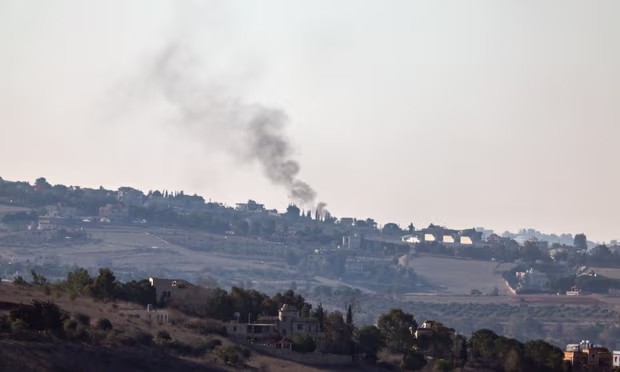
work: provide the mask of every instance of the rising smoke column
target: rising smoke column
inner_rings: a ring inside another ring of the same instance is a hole
[[[157,89],[168,103],[178,111],[181,127],[189,131],[192,136],[204,136],[208,133],[227,133],[226,138],[242,138],[243,161],[257,161],[264,174],[272,183],[285,187],[290,197],[294,202],[305,206],[314,207],[316,193],[311,186],[298,178],[300,164],[292,158],[292,146],[286,135],[287,115],[280,110],[246,102],[240,98],[226,94],[217,81],[200,81],[197,76],[192,76],[194,64],[188,58],[187,50],[178,45],[171,45],[156,57],[152,66],[147,69],[147,86]],[[234,152],[234,146],[228,146],[229,150]]]

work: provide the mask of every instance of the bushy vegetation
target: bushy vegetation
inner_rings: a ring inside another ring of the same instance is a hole
[[[28,283],[20,276],[15,277],[14,284],[23,285],[32,285],[43,289],[48,295],[53,290],[59,293],[68,293],[72,299],[78,296],[84,296],[92,298],[98,301],[107,302],[118,300],[122,300],[135,303],[142,305],[156,304],[156,299],[155,288],[151,286],[149,281],[145,279],[138,281],[131,281],[124,283],[117,281],[112,271],[107,268],[101,268],[97,276],[92,277],[86,269],[80,268],[76,268],[68,273],[65,280],[51,284],[46,277],[37,273],[33,270],[31,273],[32,277],[32,283]]]
[[[529,341],[524,343],[518,341],[507,337],[499,336],[492,331],[487,329],[482,329],[474,333],[469,341],[472,351],[472,356],[475,363],[490,365],[497,367],[501,367],[505,370],[516,371],[524,370],[533,371],[565,371],[565,366],[563,361],[564,353],[560,348],[553,346],[542,340]]]
[[[31,305],[19,304],[16,309],[10,311],[10,322],[19,324],[18,328],[23,328],[38,331],[49,331],[55,333],[53,334],[61,335],[63,330],[63,322],[68,317],[67,314],[63,313],[55,303],[33,300]]]

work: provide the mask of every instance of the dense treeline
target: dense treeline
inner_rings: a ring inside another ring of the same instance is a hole
[[[529,341],[522,343],[517,340],[497,335],[492,331],[487,329],[483,329],[475,332],[469,341],[472,352],[472,364],[479,366],[494,367],[499,370],[512,371],[570,371],[570,363],[563,362],[564,356],[563,351],[559,348],[549,344],[542,340]]]
[[[354,314],[350,305],[345,314],[338,311],[327,312],[320,304],[315,309],[300,295],[291,290],[271,296],[257,291],[233,287],[229,292],[219,288],[213,288],[206,291],[204,307],[186,307],[173,301],[161,301],[160,306],[175,306],[194,315],[231,321],[237,312],[239,321],[253,321],[260,315],[276,315],[279,308],[284,304],[292,305],[299,310],[301,316],[312,316],[319,320],[324,337],[320,344],[309,336],[298,336],[293,339],[295,351],[310,352],[316,349],[326,352],[356,356],[374,364],[381,349],[402,356],[401,367],[406,370],[418,370],[430,362],[439,370],[447,366],[457,367],[465,365],[503,370],[526,371],[531,370],[564,371],[562,350],[541,340],[522,343],[514,339],[498,335],[487,329],[476,331],[469,340],[440,322],[432,322],[422,330],[424,337],[415,335],[419,325],[413,314],[397,309],[392,309],[380,316],[376,324],[358,327],[354,322]],[[148,280],[119,283],[110,269],[101,268],[96,276],[91,276],[87,270],[79,268],[70,272],[65,280],[52,284],[43,276],[33,272],[31,284],[17,277],[15,283],[39,287],[46,291],[55,290],[68,292],[72,296],[88,296],[98,301],[125,300],[141,304],[156,303],[155,293]],[[7,330],[27,329],[50,332],[59,336],[86,337],[81,325],[89,320],[72,318],[52,303],[35,301],[30,305],[20,305],[0,322],[0,329]],[[99,319],[93,327],[101,332],[109,331],[113,325],[105,319]],[[165,334],[157,336],[164,342],[170,338]],[[195,350],[190,346],[176,345],[185,348]]]
[[[101,268],[96,276],[91,276],[87,269],[82,268],[78,268],[67,273],[66,279],[55,283],[50,283],[46,277],[31,270],[32,280],[31,284],[18,275],[14,280],[14,284],[27,285],[31,285],[42,288],[45,292],[50,293],[54,291],[67,293],[73,298],[80,295],[90,297],[98,301],[107,302],[117,300],[122,300],[143,305],[152,304],[156,304],[156,295],[155,288],[151,286],[149,280],[145,279],[137,281],[133,280],[124,283],[117,280],[112,271],[107,268]]]

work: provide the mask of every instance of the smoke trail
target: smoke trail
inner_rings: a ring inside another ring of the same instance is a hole
[[[178,45],[171,45],[155,58],[154,62],[148,70],[147,83],[157,89],[169,104],[178,111],[181,127],[189,130],[191,135],[218,137],[225,141],[240,138],[243,142],[241,148],[244,153],[243,161],[257,161],[266,177],[275,184],[285,187],[293,201],[302,205],[314,207],[316,193],[311,186],[298,178],[300,168],[299,163],[292,158],[292,146],[286,135],[287,116],[279,110],[245,102],[240,98],[226,92],[226,86],[214,81],[201,82],[192,72],[195,66],[184,48]],[[229,151],[236,152],[232,144],[226,147]]]

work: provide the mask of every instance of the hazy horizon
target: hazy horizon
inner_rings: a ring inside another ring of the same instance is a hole
[[[291,180],[299,179],[309,184],[334,215],[423,226],[433,223],[459,228],[483,226],[499,233],[529,227],[548,233],[584,233],[594,241],[620,240],[620,209],[617,141],[620,133],[620,3],[614,1],[472,2],[364,2],[209,1],[205,2],[142,1],[130,2],[61,1],[51,2],[0,0],[0,125],[2,129],[0,178],[32,182],[41,175],[51,182],[92,187],[182,190],[231,205],[251,198],[282,211],[288,203]],[[300,170],[284,180],[265,169],[266,154],[248,151],[247,120],[258,108],[282,113],[275,138],[284,140],[292,151],[277,157],[276,168],[290,160],[300,163]],[[182,86],[157,85],[150,70],[165,50],[179,50],[178,61],[165,75]]]

